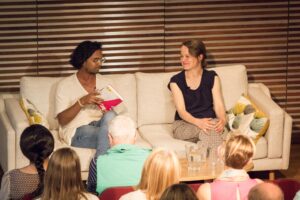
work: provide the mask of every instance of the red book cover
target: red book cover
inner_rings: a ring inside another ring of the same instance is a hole
[[[98,105],[101,110],[105,110],[109,111],[114,107],[118,105],[122,102],[123,102],[123,98],[121,96],[111,85],[107,85],[107,86],[99,90],[100,96],[103,100],[103,102],[102,103]]]

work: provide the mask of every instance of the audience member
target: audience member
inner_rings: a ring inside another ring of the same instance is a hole
[[[113,85],[112,81],[101,76],[99,72],[102,64],[105,60],[102,54],[102,46],[100,42],[83,41],[76,47],[71,56],[70,62],[77,71],[77,72],[59,82],[56,92],[55,111],[60,127],[60,137],[68,144],[75,147],[90,148],[96,149],[96,154],[99,155],[104,152],[109,148],[109,144],[107,134],[107,123],[116,115],[114,111],[103,112],[98,105],[102,102],[101,95],[97,90],[102,88],[109,84]]]
[[[300,189],[296,194],[293,200],[300,200]]]
[[[0,195],[0,200],[15,199],[21,199],[25,196],[30,199],[37,197],[42,194],[44,186],[44,178],[45,170],[48,165],[48,159],[54,148],[54,139],[52,135],[47,128],[41,125],[31,125],[24,130],[21,135],[20,140],[20,147],[23,155],[29,159],[30,164],[22,168],[9,171],[5,173],[2,179]]]
[[[216,200],[227,199],[225,200],[238,199],[246,199],[249,191],[254,186],[262,181],[258,179],[251,179],[245,170],[244,171],[245,166],[251,162],[255,151],[255,146],[252,140],[246,136],[242,135],[233,135],[226,141],[225,148],[224,158],[225,164],[225,169],[219,177],[211,183],[206,183],[201,185],[198,190],[197,193],[198,198],[202,200],[209,200],[211,199]]]
[[[179,184],[175,184],[167,188],[163,193],[160,199],[161,200],[198,200],[198,199],[195,193],[187,184],[181,183]]]
[[[272,183],[268,182],[266,182],[258,184],[251,189],[248,195],[248,200],[284,200],[284,196],[282,190],[276,185]]]
[[[206,60],[206,47],[202,41],[194,39],[183,42],[181,46],[181,63],[183,70],[171,78],[168,86],[172,93],[176,109],[175,120],[173,124],[173,133],[175,138],[188,141],[195,142],[199,141],[205,146],[215,149],[222,143],[226,136],[225,131],[226,118],[225,109],[221,88],[220,79],[214,70],[206,70],[207,65]]]
[[[179,160],[174,152],[166,149],[160,149],[160,148],[153,151],[147,159],[144,165],[140,182],[137,187],[138,190],[124,195],[119,200],[158,200],[162,194],[164,190],[172,184],[179,183],[180,173],[181,169],[180,168]]]
[[[46,172],[45,179],[45,186],[44,191],[41,198],[43,200],[70,200],[68,199],[75,200],[98,200],[98,197],[92,194],[86,192],[81,178],[81,170],[79,158],[75,151],[69,148],[63,148],[56,150],[50,158],[48,168]]]
[[[136,138],[136,126],[133,120],[126,116],[119,115],[112,120],[109,124],[108,130],[109,134],[108,133],[109,140],[111,147],[105,154],[99,156],[96,161],[96,157],[91,161],[88,180],[88,191],[93,192],[98,191],[96,192],[100,194],[107,188],[118,186],[126,186],[137,185],[140,179],[143,165],[146,159],[150,153],[152,149],[147,149],[134,145]]]

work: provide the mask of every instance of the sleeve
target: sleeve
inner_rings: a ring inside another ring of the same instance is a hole
[[[0,197],[1,200],[8,200],[10,195],[10,178],[9,173],[5,173],[2,178],[1,184]]]
[[[209,81],[210,79],[209,84],[209,88],[211,88],[212,89],[214,85],[215,77],[216,76],[218,76],[216,72],[214,70],[210,70],[212,71],[209,71]]]
[[[64,84],[60,82],[57,87],[55,95],[55,117],[57,117],[57,115],[66,109],[70,106],[68,101],[69,97],[67,95],[68,92],[64,88]]]
[[[181,74],[177,74],[173,76],[172,76],[168,84],[168,89],[171,90],[170,88],[170,84],[172,83],[176,83],[178,86],[179,88],[181,84],[180,85],[180,80],[179,75]]]
[[[96,170],[96,161],[95,156],[91,161],[89,168],[89,171],[87,183],[87,189],[88,191],[93,193],[96,192],[97,175]]]

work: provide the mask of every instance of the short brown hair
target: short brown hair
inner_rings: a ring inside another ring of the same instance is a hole
[[[189,54],[195,57],[197,57],[201,55],[202,53],[203,57],[202,62],[201,61],[202,68],[205,68],[207,66],[206,59],[206,49],[205,45],[202,41],[195,39],[191,39],[193,40],[188,40],[182,43],[182,45],[188,48],[189,52]]]
[[[244,135],[238,134],[240,135],[234,135],[229,138],[226,143],[225,148],[225,162],[226,166],[231,167],[235,169],[243,169],[249,161],[253,156],[255,151],[255,146],[252,140],[246,136]]]

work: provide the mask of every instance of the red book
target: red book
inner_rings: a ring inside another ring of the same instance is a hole
[[[98,105],[101,110],[104,110],[109,111],[114,107],[118,105],[122,102],[123,102],[123,98],[121,96],[111,85],[107,85],[107,86],[99,90],[98,90],[100,94],[100,98],[104,99],[102,103]]]

